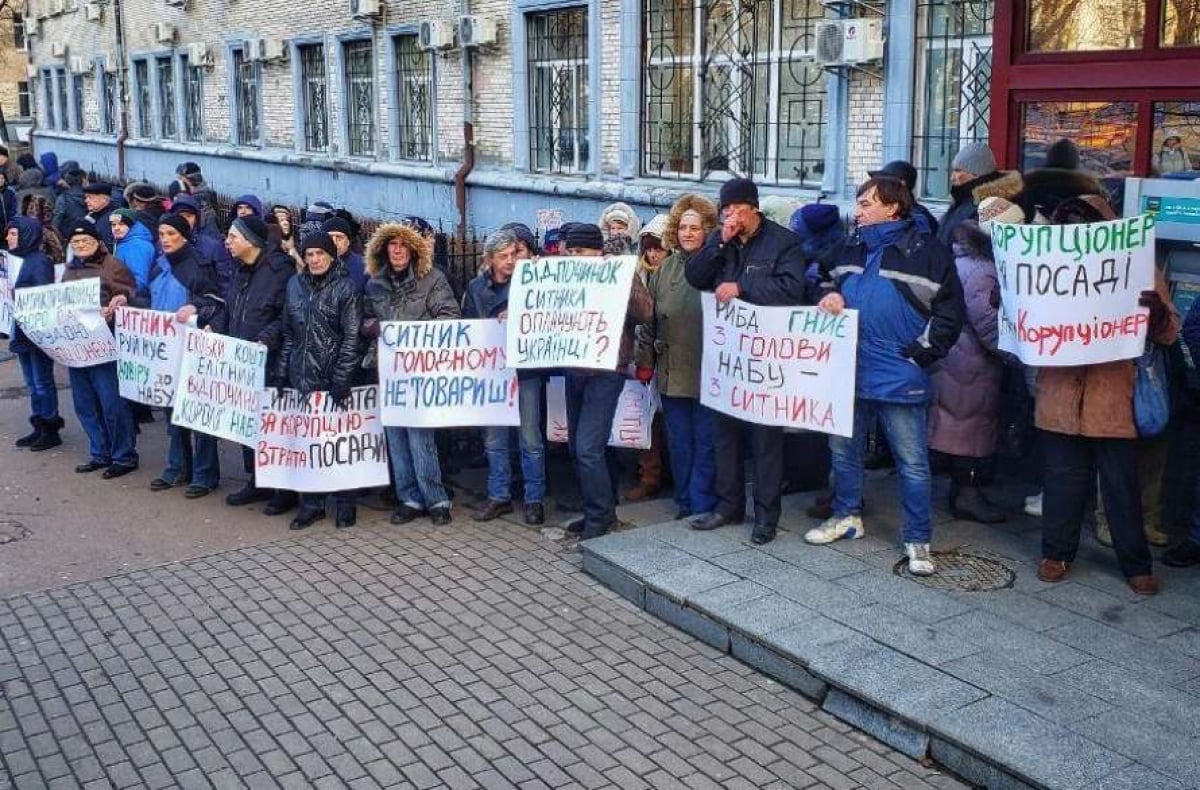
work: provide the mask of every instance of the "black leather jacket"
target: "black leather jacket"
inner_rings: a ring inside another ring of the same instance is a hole
[[[339,263],[325,275],[316,278],[307,272],[295,275],[288,284],[283,321],[283,345],[277,370],[278,380],[302,392],[324,391],[347,393],[354,381],[354,375],[359,364],[359,330],[361,322],[361,299],[356,285],[347,275],[344,265]]]

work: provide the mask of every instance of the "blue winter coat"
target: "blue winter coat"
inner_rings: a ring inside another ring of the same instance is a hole
[[[0,216],[0,226],[7,228],[10,222],[19,215],[18,205],[15,190],[11,187],[5,187],[0,195]]]
[[[172,312],[189,303],[196,307],[197,325],[201,328],[217,323],[221,324],[225,308],[224,296],[220,289],[215,268],[212,263],[202,259],[193,245],[189,243],[174,253],[161,253],[154,262],[153,277],[150,287],[152,309]]]
[[[45,174],[44,186],[55,189],[61,176],[59,165],[56,153],[52,152],[45,152],[39,158],[39,162],[42,170]]]
[[[138,294],[144,296],[149,293],[150,273],[157,254],[156,247],[150,232],[141,222],[135,222],[124,239],[115,242],[114,254],[129,270],[134,277]]]
[[[341,260],[346,269],[347,275],[355,284],[360,293],[364,292],[366,284],[370,278],[365,269],[365,264],[363,256],[359,253],[351,251]]]
[[[17,216],[5,227],[16,227],[18,232],[18,245],[11,253],[24,259],[15,285],[14,289],[54,284],[54,264],[42,251],[43,235],[43,227],[40,221],[31,217]],[[37,346],[30,341],[18,325],[10,341],[10,351],[14,353],[25,353],[37,350]]]

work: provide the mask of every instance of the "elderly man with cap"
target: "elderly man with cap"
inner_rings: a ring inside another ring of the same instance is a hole
[[[300,250],[306,267],[288,282],[283,320],[283,344],[277,363],[275,380],[305,395],[322,391],[338,406],[349,402],[354,376],[360,364],[359,339],[362,306],[359,288],[346,276],[345,268],[338,260],[336,246],[327,233],[317,232],[302,239]],[[300,495],[300,509],[290,525],[291,530],[304,529],[325,517],[326,494],[305,492]],[[332,492],[336,505],[335,527],[349,528],[356,523],[356,504],[351,492]]]
[[[127,185],[124,190],[124,196],[127,204],[134,212],[138,221],[150,229],[156,228],[159,220],[166,211],[166,202],[153,186],[144,182],[134,182]]]
[[[86,220],[91,222],[96,228],[98,236],[109,250],[113,249],[114,243],[109,216],[116,207],[112,201],[112,188],[109,184],[102,182],[94,182],[84,186],[84,200],[87,211]]]
[[[721,304],[735,298],[761,306],[790,306],[807,304],[805,262],[799,238],[787,229],[761,215],[757,187],[751,179],[736,178],[726,182],[720,190],[721,226],[710,233],[704,245],[688,260],[684,273],[689,283],[698,290],[713,292]],[[759,546],[774,540],[780,516],[784,436],[781,428],[750,423],[714,411],[714,446],[717,459],[716,488],[718,503],[714,511],[691,522],[692,529],[708,530],[745,521],[744,443],[749,440],[754,458],[754,524],[751,541]]]
[[[999,171],[993,154],[987,143],[978,141],[965,144],[953,159],[950,179],[952,204],[940,221],[937,233],[938,239],[948,246],[955,241],[955,231],[961,222],[978,219],[980,203],[987,198],[996,197],[1010,200],[1022,191],[1023,181],[1019,171]]]
[[[339,216],[334,216],[325,221],[322,226],[323,231],[332,239],[335,245],[339,261],[345,266],[347,274],[358,290],[362,292],[369,278],[365,269],[365,263],[363,255],[353,250],[354,238],[354,231],[349,221]]]
[[[68,367],[73,402],[77,417],[89,438],[90,460],[74,468],[77,473],[89,473],[103,468],[105,479],[117,478],[137,469],[136,430],[133,415],[128,403],[120,396],[116,361],[85,367]],[[127,300],[133,296],[135,288],[134,280],[128,269],[107,250],[94,223],[83,221],[70,230],[68,240],[74,256],[64,270],[63,283],[99,277],[101,316],[110,321],[116,309],[111,303],[116,298]]]
[[[266,369],[268,377],[275,371],[283,339],[283,317],[287,284],[295,271],[291,258],[267,241],[268,231],[265,222],[256,217],[235,218],[226,237],[226,245],[237,266],[226,293],[226,309],[218,314],[212,325],[214,331],[230,336],[259,343],[268,350]],[[254,472],[254,453],[251,448],[243,447],[244,470],[251,476],[243,488],[227,496],[226,503],[231,506],[241,506],[270,498],[263,511],[267,515],[276,515],[288,512],[296,505],[295,493],[285,491],[273,492],[256,487]]]

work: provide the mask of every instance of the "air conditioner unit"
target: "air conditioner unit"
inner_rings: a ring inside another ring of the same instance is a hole
[[[884,53],[883,20],[876,18],[866,19],[843,19],[843,60],[849,64],[859,64],[882,60]]]
[[[67,52],[67,47],[65,43],[59,42],[52,42],[51,44],[50,51],[51,57],[58,58],[66,57]]]
[[[44,19],[47,15],[47,9],[45,0],[28,0],[27,7],[27,16],[33,19],[38,20]]]
[[[494,19],[468,15],[460,16],[458,37],[463,47],[473,47],[490,45],[495,43],[497,39],[497,24]]]
[[[111,54],[106,54],[104,58],[103,67],[105,73],[113,74],[119,72],[120,62],[118,58]]]
[[[173,43],[175,38],[176,30],[175,26],[171,24],[162,22],[154,23],[154,34],[155,40],[159,43]]]
[[[382,11],[382,5],[381,0],[349,0],[349,13],[352,18],[365,17],[376,17],[381,15]]]
[[[102,7],[99,3],[93,2],[89,2],[84,5],[84,15],[86,21],[99,22],[102,18]]]
[[[420,23],[418,41],[421,48],[427,50],[440,50],[452,48],[454,44],[454,32],[451,26],[440,20],[425,20]]]
[[[288,59],[289,49],[285,40],[277,39],[265,38],[260,40],[260,59],[264,61],[283,61]]]
[[[33,64],[28,64],[27,66],[26,73],[28,78],[31,79],[38,77],[39,70],[37,66]]]
[[[74,56],[70,58],[70,71],[74,74],[81,75],[86,73],[89,71],[87,63],[83,57]]]
[[[203,67],[211,67],[213,63],[212,55],[208,45],[202,42],[194,42],[187,45],[186,52],[189,65]]]
[[[47,16],[61,15],[64,11],[64,0],[47,0],[45,5]]]
[[[819,65],[824,66],[840,65],[844,63],[842,56],[844,44],[843,20],[824,20],[816,23],[815,28],[816,50],[816,60]]]

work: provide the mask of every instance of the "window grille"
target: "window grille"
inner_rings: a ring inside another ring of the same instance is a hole
[[[56,103],[59,116],[58,118],[59,122],[57,128],[63,130],[67,130],[70,124],[68,115],[69,113],[67,79],[67,72],[65,68],[60,68],[56,70],[56,79],[55,83],[57,99]]]
[[[184,136],[187,141],[198,142],[203,142],[204,138],[203,115],[203,67],[191,64],[186,56],[182,56],[180,60],[180,67],[183,78],[184,125]]]
[[[434,91],[432,54],[420,49],[416,35],[402,35],[395,38],[395,79],[397,91],[399,158],[407,160],[430,161],[432,157],[433,119],[432,111]]]
[[[72,130],[77,133],[82,133],[84,129],[84,79],[82,74],[72,74],[71,81],[73,115],[71,118],[72,126]]]
[[[101,71],[101,87],[103,107],[102,120],[102,132],[111,135],[116,134],[117,120],[117,94],[118,84],[116,75]]]
[[[32,96],[30,83],[26,81],[18,81],[18,115],[23,118],[29,118],[32,114]]]
[[[235,49],[233,53],[233,66],[235,77],[235,99],[237,106],[236,143],[243,146],[255,146],[259,144],[260,136],[260,122],[258,105],[259,85],[259,77],[258,64],[247,57],[247,53],[241,49]]]
[[[565,173],[587,171],[589,161],[589,79],[587,9],[581,7],[529,14],[526,21],[528,58],[531,166],[536,171]]]
[[[309,44],[298,47],[301,71],[301,82],[303,109],[304,141],[305,150],[319,152],[327,151],[329,143],[328,132],[327,85],[325,53],[323,44]]]
[[[42,71],[41,76],[43,88],[43,94],[45,98],[43,114],[46,128],[51,129],[56,128],[56,118],[53,80],[53,72],[47,69]]]
[[[177,134],[176,107],[176,88],[174,78],[174,66],[172,58],[166,57],[157,59],[158,110],[160,114],[161,130],[162,137],[172,139],[176,138]]]
[[[372,45],[371,41],[354,41],[344,44],[344,54],[346,94],[347,149],[351,156],[375,156],[375,111]]]
[[[140,137],[149,139],[152,135],[151,98],[149,79],[149,63],[145,60],[139,60],[134,62],[135,88],[137,99],[138,121],[138,132]]]

